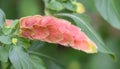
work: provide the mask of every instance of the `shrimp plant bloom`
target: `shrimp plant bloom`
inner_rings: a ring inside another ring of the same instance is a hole
[[[69,21],[62,19],[57,18],[52,16],[46,16],[37,15],[33,16],[29,16],[21,18],[19,22],[20,22],[20,26],[21,34],[22,37],[31,39],[35,40],[34,39],[47,42],[52,43],[59,44],[64,46],[71,47],[75,49],[83,51],[87,53],[96,53],[97,51],[97,47],[95,43],[87,37],[87,35],[83,32],[82,32],[80,28],[76,27],[76,26],[71,24]]]

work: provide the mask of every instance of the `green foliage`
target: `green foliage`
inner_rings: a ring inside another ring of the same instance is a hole
[[[14,46],[12,50],[10,51],[9,56],[11,62],[16,69],[45,69],[43,65],[42,67],[43,64],[40,58],[39,58],[35,56],[30,55],[32,56],[30,57],[29,55],[23,48],[21,45],[17,45],[19,46]],[[34,59],[34,60],[33,61],[33,59]],[[40,64],[37,64],[38,63]]]
[[[11,38],[9,36],[5,36],[4,35],[0,36],[0,42],[4,44],[11,44]]]
[[[2,31],[4,35],[8,35],[12,32],[12,28],[3,28]]]
[[[31,59],[31,60],[33,64],[36,68],[37,69],[46,69],[44,64],[42,60],[42,59],[37,56],[34,55],[30,55]]]
[[[47,8],[55,11],[59,11],[63,10],[64,7],[63,7],[62,3],[61,3],[57,1],[52,1],[49,3]]]
[[[96,5],[96,7],[100,13],[103,18],[109,22],[107,23],[109,23],[114,27],[118,29],[120,29],[120,8],[119,10],[120,4],[119,6],[120,2],[119,0],[94,0]]]
[[[26,49],[30,48],[30,40],[29,40],[25,38],[18,37],[17,40],[18,38],[18,44],[20,44]]]
[[[21,46],[14,46],[12,50],[10,51],[9,56],[11,62],[16,69],[33,69],[32,65],[30,63],[30,59],[29,55],[25,52]]]
[[[4,35],[8,35],[13,34],[14,31],[15,33],[19,31],[17,30],[19,27],[16,29],[15,30],[16,24],[17,26],[19,22],[17,21],[19,20],[14,20],[11,25],[7,28],[8,27],[3,28],[2,31],[4,34]]]
[[[0,46],[0,61],[4,62],[8,62],[9,52],[9,46],[6,47]]]
[[[69,2],[65,3],[64,2],[64,7],[67,9],[71,11],[76,11],[76,7],[77,9],[76,5],[73,4]]]
[[[3,29],[5,21],[5,16],[4,12],[0,9],[0,31],[2,27]]]
[[[45,62],[47,62],[46,65],[47,65],[47,69],[55,69],[53,68],[58,69],[64,69],[62,67],[52,61],[48,60]]]

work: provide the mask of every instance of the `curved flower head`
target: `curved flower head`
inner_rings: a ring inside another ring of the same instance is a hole
[[[73,25],[68,21],[63,19],[56,18],[52,16],[43,16],[37,15],[35,16],[30,16],[21,18],[20,20],[21,36],[26,38],[35,39],[48,42],[50,43],[54,43],[69,47],[71,47],[78,50],[81,50],[87,53],[95,53],[97,52],[97,48],[95,43],[90,40],[85,33],[81,31],[81,29]]]

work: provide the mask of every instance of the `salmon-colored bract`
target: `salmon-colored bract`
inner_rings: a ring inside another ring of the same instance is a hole
[[[52,16],[46,16],[36,15],[34,16],[29,16],[21,18],[20,21],[21,36],[26,38],[35,39],[48,42],[50,43],[54,43],[59,44],[65,46],[69,46],[75,49],[85,51],[83,52],[90,53],[96,53],[97,51],[97,47],[95,43],[91,40],[89,39],[85,33],[81,31],[81,29],[76,26],[71,24],[69,21],[62,19],[57,18]]]

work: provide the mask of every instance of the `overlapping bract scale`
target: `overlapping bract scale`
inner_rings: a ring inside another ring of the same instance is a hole
[[[33,16],[29,16],[21,18],[20,21],[21,36],[27,38],[31,39],[35,39],[48,42],[50,43],[54,43],[59,44],[65,46],[69,46],[75,49],[85,51],[83,52],[90,53],[95,53],[97,52],[97,48],[95,43],[90,40],[84,32],[82,32],[80,28],[76,27],[76,26],[71,24],[69,21],[62,19],[57,18],[52,16],[46,16],[37,15]]]

